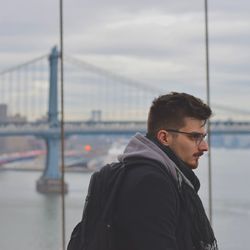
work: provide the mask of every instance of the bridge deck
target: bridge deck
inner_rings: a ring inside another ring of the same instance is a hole
[[[146,121],[115,121],[93,122],[66,122],[64,125],[65,135],[68,136],[75,134],[133,134],[137,132],[146,133]],[[31,135],[45,137],[56,136],[60,136],[60,126],[50,127],[48,123],[35,123],[34,123],[0,124],[0,136],[18,136]],[[216,122],[211,122],[211,134],[250,134],[250,122],[245,121],[229,122],[214,121]]]

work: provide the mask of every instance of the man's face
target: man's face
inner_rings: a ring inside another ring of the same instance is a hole
[[[189,134],[169,132],[170,139],[169,142],[169,146],[181,160],[182,160],[192,169],[194,169],[198,167],[198,161],[200,156],[202,156],[205,151],[208,151],[208,145],[206,141],[202,140],[196,140],[198,139]],[[179,131],[190,133],[198,133],[203,135],[207,134],[206,133],[204,126],[204,121],[195,119],[193,118],[188,117],[184,119],[185,123],[185,126],[178,130]]]

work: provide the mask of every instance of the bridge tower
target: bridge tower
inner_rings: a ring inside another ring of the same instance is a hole
[[[61,174],[59,166],[59,161],[60,157],[59,152],[60,146],[60,133],[52,133],[45,136],[44,138],[46,142],[47,152],[46,165],[43,174],[37,182],[37,190],[42,193],[53,192],[61,192]],[[51,51],[49,58],[49,73],[50,71],[49,80],[49,96],[48,117],[48,121],[50,129],[58,130],[60,127],[58,116],[58,60],[60,56],[56,46]],[[64,183],[65,187],[64,188],[65,192],[67,192],[67,185],[68,184]]]

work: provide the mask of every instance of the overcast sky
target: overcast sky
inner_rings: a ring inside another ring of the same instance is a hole
[[[161,89],[166,92],[173,91],[185,91],[205,99],[206,95],[204,16],[204,2],[199,0],[143,0],[139,1],[105,0],[69,0],[64,2],[64,42],[65,54],[72,55],[98,66]],[[216,104],[250,110],[250,2],[243,0],[212,0],[208,1],[209,10],[211,103]],[[47,0],[40,1],[24,0],[1,1],[0,19],[0,71],[49,52],[54,45],[59,44],[59,1]]]

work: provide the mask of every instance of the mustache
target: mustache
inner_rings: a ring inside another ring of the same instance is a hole
[[[203,155],[203,153],[201,152],[196,153],[194,155],[195,157],[199,157]]]

